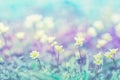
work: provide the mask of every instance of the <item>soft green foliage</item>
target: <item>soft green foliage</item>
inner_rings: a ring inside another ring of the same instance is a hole
[[[90,60],[88,56],[86,56],[86,60],[85,64],[78,64],[76,60],[76,57],[71,57],[68,61],[64,62],[61,63],[63,64],[60,64],[59,68],[54,66],[55,65],[46,64],[48,63],[41,62],[42,68],[39,68],[39,65],[36,60],[30,59],[25,61],[25,62],[23,61],[25,57],[21,57],[19,58],[13,57],[15,61],[5,62],[0,64],[0,80],[119,80],[120,78],[120,70],[118,69],[111,69],[111,67],[114,67],[113,64],[114,66],[113,62],[105,63],[101,66],[101,68],[96,69],[93,67],[91,67]],[[120,62],[120,60],[119,59],[115,61],[118,63]]]

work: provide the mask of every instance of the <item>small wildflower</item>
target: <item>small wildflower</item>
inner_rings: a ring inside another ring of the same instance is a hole
[[[2,34],[8,31],[9,29],[10,28],[6,26],[2,23],[0,23],[0,34]]]
[[[56,45],[55,48],[56,51],[60,53],[64,52],[64,49],[62,48],[63,46]]]
[[[82,46],[84,41],[85,35],[82,33],[77,33],[76,37],[74,38],[75,40],[75,46]]]
[[[59,69],[59,56],[60,58],[59,53],[63,53],[64,51],[63,46],[61,46],[57,44],[54,45],[56,46],[53,46],[57,54],[57,59],[56,57],[57,61],[56,59],[57,66]]]
[[[97,30],[101,30],[105,28],[104,27],[103,22],[98,20],[99,21],[95,21],[93,24],[93,25]]]
[[[111,41],[112,40],[112,36],[108,33],[106,33],[102,35],[102,39],[106,40],[107,41]]]
[[[30,57],[33,59],[37,59],[39,56],[39,52],[35,51],[33,51],[30,53]]]
[[[59,43],[55,41],[51,43],[52,48],[53,47],[57,45]]]
[[[98,54],[94,55],[94,58],[97,59],[102,59],[102,53],[100,51]]]
[[[17,32],[15,36],[19,39],[24,39],[25,33],[23,32]]]
[[[87,29],[89,30],[87,31],[88,35],[92,36],[93,37],[97,35],[96,29],[95,29],[91,27]]]
[[[29,28],[36,24],[37,22],[41,21],[42,17],[42,15],[34,14],[29,16],[28,16],[25,21],[24,24],[26,28]]]
[[[82,46],[83,44],[84,38],[79,36],[76,36],[75,39],[75,45],[78,46],[76,45],[80,46],[78,45]]]
[[[117,53],[118,49],[118,48],[114,49],[110,49],[110,53],[114,55]]]
[[[102,40],[98,40],[97,45],[96,47],[99,48],[103,47],[107,42],[106,40],[100,39]]]
[[[106,52],[105,55],[106,58],[110,59],[114,56],[109,52]]]
[[[44,30],[39,30],[37,31],[36,32],[34,38],[34,39],[39,40],[43,43],[46,43],[48,40],[48,36],[46,35]]]
[[[101,53],[97,53],[99,54],[94,55],[94,63],[97,65],[101,65],[103,62],[102,58],[102,54]]]
[[[103,60],[98,60],[100,59],[96,60],[93,62],[97,65],[101,65],[103,62]]]
[[[52,43],[55,39],[55,37],[49,37],[48,40],[49,43]]]
[[[36,32],[34,36],[34,39],[38,40],[42,38],[42,35],[43,37],[45,35],[45,31],[41,30],[40,30],[36,31]]]

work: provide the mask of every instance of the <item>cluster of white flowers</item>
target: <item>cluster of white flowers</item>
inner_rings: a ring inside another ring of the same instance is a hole
[[[0,34],[2,34],[8,31],[9,29],[9,27],[0,22]]]
[[[49,29],[50,29],[54,27],[54,22],[52,17],[45,17],[44,19],[42,15],[34,14],[29,16],[28,16],[25,21],[25,23],[24,21],[25,27],[29,28],[34,26],[34,28],[39,29],[44,29],[42,30]]]

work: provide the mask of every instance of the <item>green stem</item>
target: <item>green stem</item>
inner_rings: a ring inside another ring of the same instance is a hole
[[[80,58],[81,60],[81,55],[79,46],[78,45],[79,56],[80,54]]]
[[[59,53],[57,53],[57,68],[59,68]]]
[[[41,63],[39,58],[36,59],[39,65],[40,70],[41,68]]]
[[[117,69],[117,64],[114,58],[112,58],[112,60],[114,64],[115,69]]]
[[[97,66],[98,68],[98,69],[96,68],[98,70],[95,71],[95,75],[92,80],[96,80],[96,79],[99,75],[101,72],[97,72],[99,71],[99,68],[101,66]],[[100,79],[99,78],[99,80],[100,80]]]
[[[81,55],[79,46],[78,45],[78,49],[80,57],[79,59],[81,59]],[[82,66],[80,61],[80,73],[82,73]]]
[[[118,69],[117,64],[114,58],[112,58],[112,60],[114,64],[115,70],[117,70]],[[119,80],[119,75],[117,73],[117,79]]]

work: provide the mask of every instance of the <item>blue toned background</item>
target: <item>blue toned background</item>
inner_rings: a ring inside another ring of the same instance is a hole
[[[75,17],[82,17],[84,16],[92,18],[97,18],[95,17],[105,14],[103,13],[107,13],[107,11],[111,11],[118,12],[120,11],[119,7],[120,3],[119,0],[0,0],[0,20],[16,20],[16,19],[18,20],[25,17],[25,16],[36,13],[38,14],[54,16],[61,17],[70,17],[68,16],[73,15]]]

